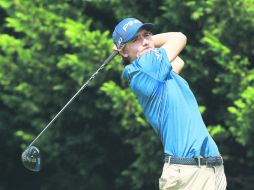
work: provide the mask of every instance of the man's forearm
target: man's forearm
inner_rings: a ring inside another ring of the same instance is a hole
[[[153,37],[155,47],[163,47],[165,50],[167,54],[169,61],[172,62],[179,54],[183,49],[185,46],[187,41],[187,37],[183,34],[180,32],[169,32],[167,33],[163,33],[155,35]]]
[[[180,36],[178,35],[182,33],[178,32],[168,32],[166,33],[162,33],[154,35],[152,37],[154,41],[155,47],[158,48],[159,48],[165,44],[166,42],[171,41],[175,38]]]

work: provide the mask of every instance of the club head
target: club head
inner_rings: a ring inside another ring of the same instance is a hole
[[[40,152],[38,148],[34,146],[29,146],[22,154],[21,158],[22,160],[23,165],[28,169],[31,171],[40,171],[41,167],[41,163]]]

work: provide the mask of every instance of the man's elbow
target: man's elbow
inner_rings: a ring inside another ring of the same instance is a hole
[[[185,64],[185,63],[182,59],[180,66],[181,64],[181,70],[182,70]]]
[[[173,68],[173,71],[179,74],[181,73],[179,72],[181,72],[183,68],[185,63],[184,62],[180,57],[176,57],[174,61],[171,63]]]
[[[182,33],[183,32],[178,32],[178,36],[180,40],[181,40],[183,44],[186,44],[187,42],[187,36]]]
[[[181,59],[180,61],[179,59],[178,68],[178,74],[181,72],[185,64],[185,62]]]

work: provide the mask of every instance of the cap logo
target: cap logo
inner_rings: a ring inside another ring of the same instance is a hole
[[[130,21],[123,26],[123,30],[126,31],[128,27],[134,25],[132,24],[142,23],[138,20],[132,20]]]
[[[123,41],[122,37],[120,37],[117,43],[117,44],[118,49],[121,45]]]

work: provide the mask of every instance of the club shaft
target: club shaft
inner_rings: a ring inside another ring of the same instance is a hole
[[[103,63],[97,70],[83,85],[76,93],[64,106],[54,117],[47,125],[38,135],[30,144],[27,148],[33,145],[35,142],[51,125],[60,115],[68,106],[79,94],[83,89],[84,91],[84,89],[92,79],[94,79],[97,74],[105,67],[105,65],[109,63],[118,53],[117,51],[114,51]]]

